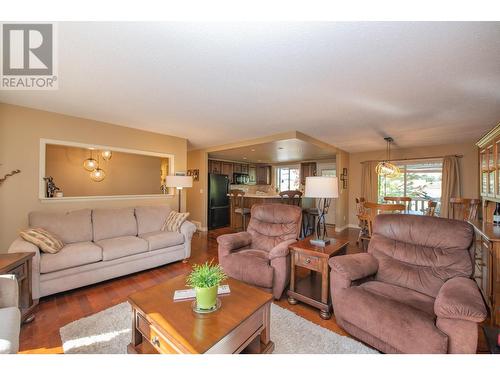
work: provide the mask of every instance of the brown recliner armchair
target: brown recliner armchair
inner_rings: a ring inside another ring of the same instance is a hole
[[[487,312],[480,292],[476,284],[471,278],[473,271],[473,227],[466,222],[425,216],[386,214],[375,217],[374,232],[369,244],[368,253],[364,253],[335,257],[330,260],[332,302],[337,323],[354,336],[385,353],[475,353],[477,348],[478,324],[486,318]]]
[[[297,240],[301,225],[301,207],[279,204],[254,204],[251,210],[251,217],[246,232],[222,235],[217,238],[218,245],[219,262],[227,275],[234,278],[262,288],[273,293],[274,299],[279,299],[289,282],[290,276],[290,258],[288,246]]]

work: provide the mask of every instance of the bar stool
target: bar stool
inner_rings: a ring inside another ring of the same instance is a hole
[[[233,203],[233,214],[241,215],[242,231],[246,230],[247,217],[250,216],[250,209],[244,207],[244,197],[245,193],[243,190],[235,189],[230,191]],[[234,219],[233,222],[234,224]]]

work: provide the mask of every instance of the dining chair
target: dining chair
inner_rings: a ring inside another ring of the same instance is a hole
[[[410,211],[411,207],[411,203],[412,199],[409,197],[402,197],[390,196],[386,196],[385,198],[384,196],[384,201],[389,202],[391,202],[391,204],[404,204],[406,207],[405,211]]]
[[[435,213],[437,205],[438,202],[436,201],[429,200],[428,203],[427,210],[426,208],[425,215],[428,216],[435,216]]]
[[[366,209],[364,208],[365,198],[361,197],[357,197],[355,198],[356,206],[356,215],[358,219],[358,225],[360,229],[356,243],[358,246],[360,242],[362,237],[368,235],[368,226]]]
[[[246,228],[247,216],[249,216],[251,211],[250,208],[244,208],[244,197],[245,193],[243,190],[235,189],[230,190],[230,194],[232,198],[232,204],[233,208],[232,210],[233,218],[235,214],[241,216],[241,221],[242,225],[241,227],[243,231],[247,229]],[[238,229],[236,226],[234,229]],[[235,222],[233,219],[233,224]]]
[[[481,203],[481,199],[475,199],[455,197],[450,199],[449,204],[449,217],[454,219],[470,221],[473,220],[477,220],[478,216],[479,207]]]
[[[301,191],[295,190],[289,190],[287,191],[283,191],[279,193],[279,195],[281,199],[281,203],[282,203],[290,205],[301,206],[301,198],[303,194]]]
[[[367,228],[368,230],[366,235],[362,235],[360,239],[362,243],[364,249],[365,249],[364,242],[368,242],[371,238],[373,231],[373,224],[377,215],[387,213],[402,213],[406,212],[406,206],[403,204],[382,204],[371,202],[364,202],[363,206],[366,211]]]

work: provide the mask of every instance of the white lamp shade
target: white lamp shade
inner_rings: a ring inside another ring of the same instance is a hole
[[[306,177],[305,192],[304,196],[312,198],[336,198],[339,196],[338,185],[338,177],[316,176],[314,177]]]
[[[192,187],[192,185],[193,181],[192,176],[186,176],[170,175],[172,176],[167,176],[166,179],[165,183],[167,187],[184,188]]]

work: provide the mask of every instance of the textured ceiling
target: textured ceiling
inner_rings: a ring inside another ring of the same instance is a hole
[[[292,130],[298,130],[350,152],[384,149],[384,135],[392,135],[398,148],[475,140],[485,131],[500,121],[500,23],[407,22],[381,23],[354,22],[350,23],[207,23],[59,23],[59,91],[0,91],[0,101],[189,138],[191,148],[207,147]]]

